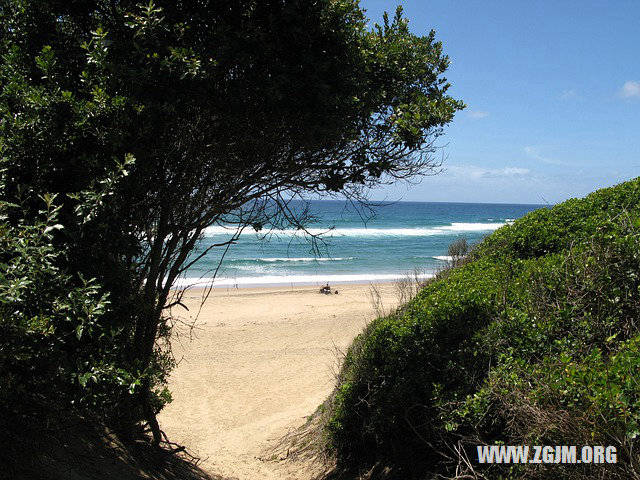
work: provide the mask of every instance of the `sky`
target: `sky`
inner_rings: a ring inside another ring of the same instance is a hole
[[[581,197],[599,188],[613,185],[640,175],[640,1],[541,0],[537,1],[489,0],[406,0],[402,4],[411,29],[416,34],[426,35],[432,28],[452,62],[446,77],[451,84],[450,95],[467,103],[467,108],[458,113],[438,142],[443,148],[436,153],[437,158],[444,156],[445,172],[425,178],[417,185],[400,184],[372,192],[372,198],[395,200],[554,204],[571,197]],[[393,13],[399,3],[387,0],[360,0],[372,25],[381,22],[384,10]]]

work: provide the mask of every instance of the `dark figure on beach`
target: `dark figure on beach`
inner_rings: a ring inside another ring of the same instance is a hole
[[[319,293],[330,294],[331,294],[331,289],[328,283],[320,289]]]

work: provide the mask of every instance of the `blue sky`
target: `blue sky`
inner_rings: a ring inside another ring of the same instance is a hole
[[[444,149],[446,171],[433,177],[426,177],[416,186],[397,185],[373,192],[372,197],[404,200],[518,203],[555,203],[633,178],[640,174],[640,1],[512,1],[409,0],[401,2],[413,33],[426,34],[432,27],[452,63],[446,76],[452,85],[450,93],[469,106],[458,114],[440,141]],[[383,10],[394,12],[397,2],[378,0],[360,0],[372,23],[381,22]]]

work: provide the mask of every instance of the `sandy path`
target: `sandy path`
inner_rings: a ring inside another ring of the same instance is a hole
[[[185,357],[170,377],[170,386],[174,400],[160,415],[161,426],[172,440],[185,445],[205,460],[202,466],[212,473],[239,479],[305,479],[311,476],[305,465],[271,460],[271,450],[286,433],[302,424],[331,391],[338,357],[334,348],[344,350],[374,315],[368,295],[369,285],[339,285],[340,295],[321,295],[315,287],[244,289],[232,291],[214,290],[202,309],[192,341],[173,342],[176,358]],[[201,293],[194,291],[185,296],[185,302],[191,311],[181,315],[186,318],[197,310]],[[385,306],[391,307],[396,301],[393,285],[383,285],[381,289]]]

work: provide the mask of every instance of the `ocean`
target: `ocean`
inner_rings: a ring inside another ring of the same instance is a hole
[[[308,225],[308,230],[315,234],[323,233],[321,241],[313,242],[295,229],[277,230],[265,236],[265,230],[258,233],[249,228],[243,231],[237,243],[231,246],[223,257],[223,249],[215,247],[185,272],[178,285],[207,285],[213,280],[213,286],[231,288],[250,286],[279,285],[318,285],[356,282],[361,283],[391,281],[417,269],[430,276],[447,262],[448,244],[463,236],[470,243],[478,242],[492,231],[543,205],[459,203],[398,202],[373,207],[373,212],[365,211],[364,216],[374,215],[365,222],[362,211],[343,201],[319,200],[309,202],[310,212],[316,217],[314,222]],[[197,251],[230,237],[233,231],[222,225],[208,227]]]

